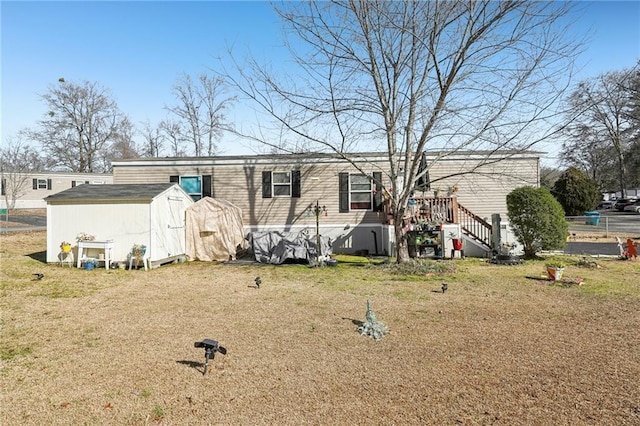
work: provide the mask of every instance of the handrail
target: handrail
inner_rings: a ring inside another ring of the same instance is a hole
[[[429,222],[452,223],[457,223],[457,208],[454,207],[457,205],[457,199],[454,197],[421,197],[412,199],[417,203],[412,208],[416,213],[415,215],[421,219]]]
[[[459,222],[463,230],[464,231],[478,241],[484,244],[486,247],[491,248],[492,225],[481,218],[462,205],[458,204],[458,216]]]
[[[487,247],[491,248],[492,225],[459,203],[457,197],[414,197],[415,205],[411,208],[416,212],[416,216],[425,221],[460,224],[462,229],[465,234]]]

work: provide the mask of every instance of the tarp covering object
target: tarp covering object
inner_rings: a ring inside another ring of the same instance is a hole
[[[252,232],[249,237],[249,243],[255,257],[255,260],[261,263],[277,264],[281,264],[288,260],[295,261],[304,261],[309,262],[316,258],[317,236],[310,236],[300,233],[291,233],[272,231],[270,232]],[[323,257],[327,257],[332,254],[332,247],[330,238],[326,237],[321,237],[321,253]]]
[[[210,261],[220,261],[235,260],[238,251],[246,249],[248,243],[244,237],[242,214],[239,208],[227,201],[205,197],[187,208],[186,213],[186,253],[191,260]]]

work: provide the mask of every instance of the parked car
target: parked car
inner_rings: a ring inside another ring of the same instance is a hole
[[[601,201],[597,208],[602,210],[606,210],[614,208],[615,202],[615,200],[605,200]]]
[[[640,213],[640,199],[626,205],[623,210],[623,211],[627,211],[631,212]]]
[[[618,211],[622,212],[627,205],[631,204],[636,201],[635,199],[627,198],[621,198],[617,200],[615,205],[614,208]]]

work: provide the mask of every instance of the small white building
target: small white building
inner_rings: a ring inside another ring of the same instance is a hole
[[[155,183],[153,184],[79,185],[45,198],[47,205],[47,263],[59,262],[60,244],[64,241],[72,243],[74,254],[77,260],[77,236],[82,233],[94,236],[96,241],[113,241],[111,260],[118,262],[126,261],[134,245],[146,245],[150,264],[163,264],[186,254],[185,225],[185,211],[194,201],[178,184],[168,183]]]

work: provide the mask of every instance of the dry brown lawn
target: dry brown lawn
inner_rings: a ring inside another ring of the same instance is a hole
[[[45,232],[1,235],[1,424],[5,425],[130,425],[153,424],[182,425],[271,425],[275,424],[398,425],[500,424],[507,425],[640,425],[640,261],[598,260],[600,268],[569,266],[563,284],[553,284],[542,278],[543,262],[530,262],[517,266],[497,266],[478,260],[455,261],[457,273],[446,275],[409,276],[393,274],[383,267],[341,262],[338,267],[315,269],[299,266],[227,265],[193,262],[145,270],[83,270],[44,264]],[[378,342],[357,333],[357,322],[364,320],[367,299],[391,332]],[[210,373],[202,376],[203,350],[194,348],[194,342],[206,338],[217,339],[229,352],[210,361]],[[447,293],[438,292],[442,280],[450,284]],[[259,290],[253,286],[256,275],[264,282]],[[34,281],[31,273],[45,273],[42,281]]]

